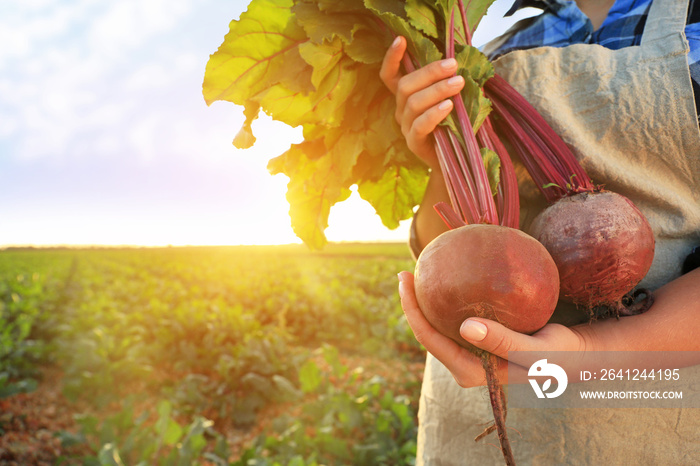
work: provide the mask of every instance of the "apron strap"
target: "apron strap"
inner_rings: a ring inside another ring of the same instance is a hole
[[[688,0],[653,0],[650,9],[646,22],[641,43],[643,45],[650,42],[667,37],[673,34],[677,34],[683,32],[686,26],[688,5]]]

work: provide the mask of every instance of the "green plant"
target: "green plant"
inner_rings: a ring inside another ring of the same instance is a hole
[[[49,326],[50,314],[63,299],[63,293],[70,282],[72,270],[70,257],[60,254],[43,254],[33,251],[2,251],[0,255],[0,398],[34,390],[37,386],[37,365],[48,359],[49,341],[41,337]]]
[[[294,464],[305,465],[328,464],[399,465],[413,464],[416,452],[415,437],[416,433],[415,408],[405,395],[396,395],[387,388],[387,380],[380,376],[375,376],[363,381],[361,369],[352,371],[341,362],[337,348],[327,345],[318,351],[328,369],[324,371],[314,360],[309,360],[300,368],[299,377],[302,390],[313,397],[304,402],[299,416],[283,415],[274,420],[271,431],[260,436],[233,465],[240,466],[250,464],[263,465]]]
[[[121,411],[102,420],[94,416],[79,416],[78,420],[81,426],[81,432],[77,435],[64,432],[60,435],[64,444],[86,443],[95,454],[82,457],[84,465],[115,466],[129,465],[142,466],[150,465],[167,466],[185,466],[201,464],[205,460],[214,465],[226,465],[229,452],[225,439],[212,428],[213,422],[197,415],[188,425],[181,424],[173,418],[171,403],[163,399],[157,405],[157,419],[153,422],[148,423],[151,413],[145,411],[135,418],[133,408],[129,402]],[[204,451],[212,439],[215,445],[211,451]]]

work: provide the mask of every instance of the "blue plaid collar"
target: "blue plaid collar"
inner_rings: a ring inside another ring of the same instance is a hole
[[[594,43],[613,49],[635,45],[639,45],[651,0],[617,0],[611,8],[607,19],[598,31],[593,31],[592,23],[580,10],[574,0],[517,0],[514,9],[535,5],[544,11],[525,23],[526,27],[512,34],[501,46],[491,58],[504,54],[512,50],[525,49],[540,46],[551,46],[560,47],[578,43]]]

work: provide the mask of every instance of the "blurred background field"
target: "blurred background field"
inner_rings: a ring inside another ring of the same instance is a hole
[[[413,464],[415,454],[416,412],[424,355],[407,326],[398,301],[396,272],[414,268],[406,244],[380,243],[338,243],[314,253],[302,245],[174,248],[74,249],[7,248],[0,255],[0,464],[181,464],[252,465]]]

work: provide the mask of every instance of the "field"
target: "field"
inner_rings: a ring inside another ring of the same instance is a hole
[[[0,464],[119,465],[269,465],[414,464],[417,404],[424,354],[407,326],[398,301],[396,272],[413,269],[413,262],[404,244],[332,244],[321,252],[309,252],[304,246],[128,249],[17,249],[0,252]]]

